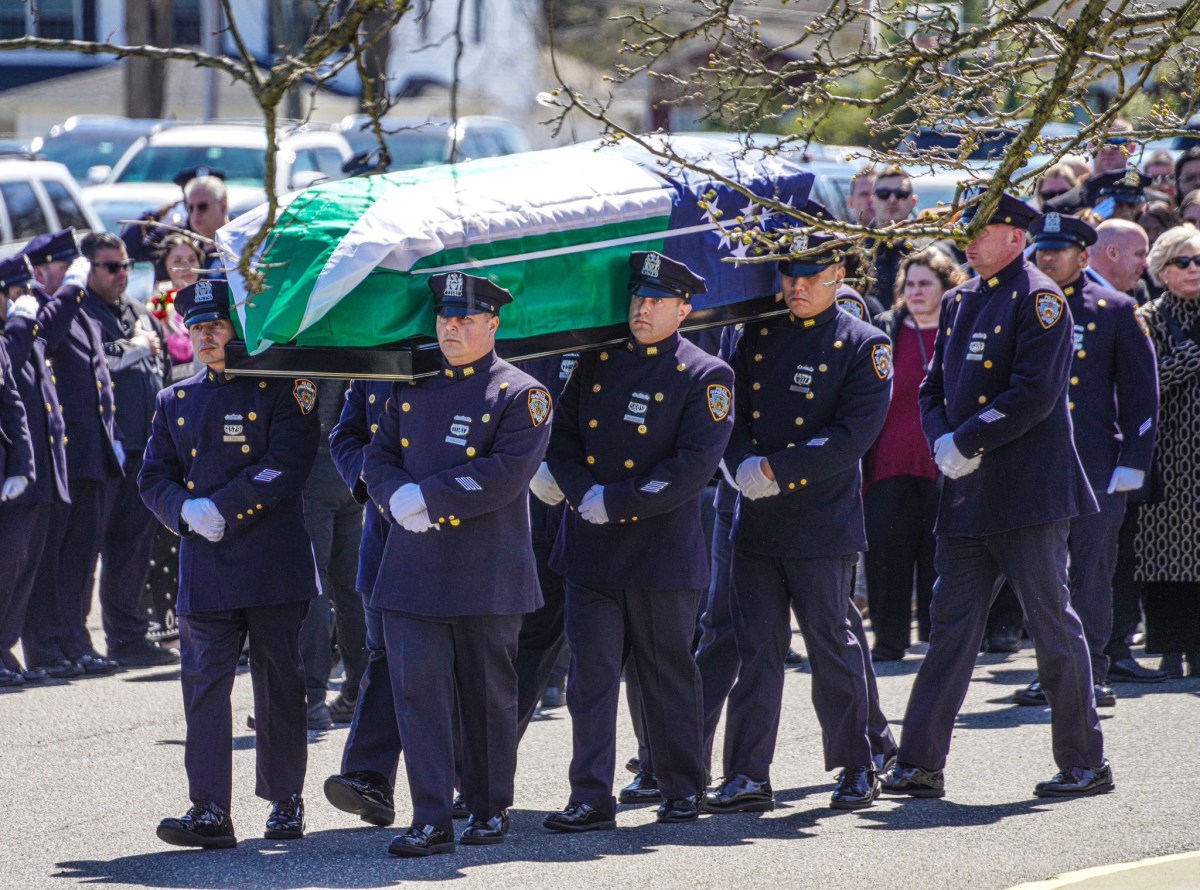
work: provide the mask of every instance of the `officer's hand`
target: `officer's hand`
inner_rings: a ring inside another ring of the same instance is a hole
[[[126,461],[126,455],[122,443],[118,440],[114,440],[112,444],[116,458],[120,467],[124,468]]]
[[[542,462],[538,470],[529,483],[529,488],[537,498],[550,506],[554,506],[563,501],[565,496],[549,470],[546,462]]]
[[[408,483],[395,490],[389,501],[389,509],[394,519],[398,523],[406,517],[425,509],[426,505],[419,487],[416,483]]]
[[[421,533],[428,531],[432,527],[438,527],[436,523],[432,522],[427,509],[422,509],[405,517],[399,521],[399,525],[410,532]]]
[[[75,286],[81,289],[86,289],[87,279],[91,270],[90,262],[86,257],[80,256],[71,263],[66,272],[62,284]]]
[[[607,524],[609,520],[604,504],[603,495],[603,486],[598,484],[592,486],[584,497],[578,508],[579,515],[586,521],[596,524]]]
[[[974,472],[980,467],[982,459],[982,455],[978,455],[968,459],[962,467],[955,471],[954,475],[949,478],[957,479],[966,476]]]
[[[1145,477],[1144,471],[1118,465],[1114,470],[1107,488],[1107,494],[1137,490],[1143,486]]]
[[[225,528],[225,520],[211,500],[206,498],[187,500],[181,509],[181,517],[194,532],[214,543],[220,540],[223,536]]]
[[[960,452],[954,441],[953,433],[947,433],[934,442],[934,461],[940,471],[949,478],[956,479],[978,468],[978,463],[968,469],[969,460]]]
[[[27,294],[20,297],[9,306],[8,313],[10,317],[20,317],[25,318],[31,321],[36,321],[38,311],[40,307],[38,301],[32,296]]]
[[[24,476],[13,476],[5,479],[0,487],[0,501],[7,501],[20,497],[24,492],[28,485],[28,479]]]
[[[763,465],[765,458],[752,456],[745,459],[739,467],[735,479],[736,486],[747,499],[754,500],[779,494],[780,490],[778,483],[766,475],[763,470]]]

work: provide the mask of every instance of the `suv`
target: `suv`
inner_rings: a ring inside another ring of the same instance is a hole
[[[8,258],[20,252],[29,240],[39,235],[72,226],[80,233],[103,230],[100,219],[87,203],[67,168],[61,164],[18,154],[0,155],[0,259]]]
[[[390,157],[388,172],[446,163],[452,159],[459,161],[507,155],[530,150],[528,139],[518,126],[503,118],[487,116],[463,116],[454,123],[448,120],[425,120],[384,117],[380,122]],[[350,145],[356,156],[371,153],[379,148],[369,115],[346,116],[336,127]]]
[[[182,170],[203,165],[222,170],[229,190],[230,216],[266,201],[264,187],[267,139],[262,124],[214,123],[167,126],[136,141],[120,159],[103,184],[88,187],[84,192],[111,230],[118,230],[121,219],[135,219],[147,210],[158,209],[182,196],[173,179]],[[277,195],[307,187],[317,182],[343,178],[343,166],[353,154],[345,139],[334,130],[311,125],[281,127],[277,137],[278,147],[275,187]]]
[[[103,180],[113,166],[136,140],[163,126],[163,121],[154,119],[132,119],[111,115],[75,115],[60,124],[55,124],[46,135],[35,138],[30,144],[30,150],[40,157],[64,164],[79,184],[92,184]]]

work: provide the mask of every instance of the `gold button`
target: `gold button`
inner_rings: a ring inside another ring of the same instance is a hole
[[[1077,352],[1077,357],[1080,359],[1086,359],[1086,351],[1082,349]]]
[[[195,448],[191,449],[191,456],[194,457],[197,455],[197,451]]]
[[[804,424],[804,418],[802,417],[796,417],[795,420],[795,425],[800,426]]]
[[[592,390],[595,393],[599,393],[601,390],[601,385],[597,383],[593,385]]]
[[[630,459],[626,459],[624,463],[625,468],[630,469],[634,468],[634,462]]]
[[[1107,306],[1107,299],[1102,298],[1097,301],[1097,305],[1102,308]],[[1089,328],[1090,329],[1094,328],[1094,326],[1090,325]]]
[[[256,504],[256,509],[260,510],[261,511],[263,509],[263,505],[261,504]]]
[[[411,411],[411,403],[406,402],[401,405],[401,409],[403,412],[407,412]]]
[[[632,516],[631,519],[632,522],[636,522],[638,521],[638,517],[636,516]]]
[[[401,442],[402,447],[408,447],[409,445],[409,441],[407,438],[403,438],[402,437]]]
[[[836,349],[841,349],[843,346],[843,341],[839,340],[835,340],[832,346]]]
[[[438,522],[440,524],[444,524],[447,520],[443,517],[439,517]]]
[[[99,414],[102,415],[104,414],[104,407],[105,406],[102,405],[98,406]],[[60,407],[60,412],[62,409],[60,405]]]
[[[952,328],[947,326],[946,331],[946,335],[948,336],[952,334]]]
[[[608,351],[604,351],[600,353],[600,361],[607,361],[609,356]]]
[[[1080,379],[1076,376],[1072,376],[1070,380],[1071,385],[1078,385]]]
[[[814,398],[814,393],[811,392],[811,391],[806,394],[806,398],[810,400]]]
[[[686,368],[686,363],[681,362],[676,366],[677,370],[681,372],[685,370]]]
[[[1069,410],[1073,411],[1075,406],[1073,402],[1069,402],[1068,405]]]
[[[1092,331],[1096,330],[1096,326],[1094,322],[1092,322],[1087,324],[1087,330]],[[1100,302],[1103,303],[1103,301]]]
[[[252,411],[253,412],[249,412],[247,416],[250,421],[256,421],[257,417],[256,413]]]
[[[52,374],[51,377],[51,382],[54,384],[58,383],[57,382],[56,376]]]
[[[245,444],[241,446],[241,448],[242,452],[248,454],[251,450],[249,444]]]
[[[619,520],[619,524],[625,524],[626,522],[627,521],[623,518]]]
[[[1002,326],[997,325],[994,329],[995,334],[1000,334],[1002,330]]]
[[[98,391],[102,389],[102,386],[101,381],[97,380],[96,383],[97,389]]]
[[[987,400],[986,396],[982,395],[978,397],[978,403],[982,405],[986,404]]]
[[[760,329],[760,335],[764,336],[768,335],[768,328],[764,327]]]
[[[760,382],[757,382],[753,383],[752,388],[755,392],[761,390],[761,384]]]
[[[793,490],[797,487],[795,483],[789,483],[788,486],[789,490]]]
[[[370,428],[370,432],[373,434],[377,432],[378,428],[378,423],[373,423]]]
[[[468,447],[465,452],[468,457],[474,457],[476,454],[476,449],[473,447]]]
[[[47,413],[52,413],[52,406],[48,401],[45,405],[45,406]]]
[[[181,427],[185,425],[185,419],[181,417],[177,419],[177,425]]]
[[[588,456],[586,459],[588,464],[590,465],[594,465],[595,463],[595,458],[592,456]]]
[[[598,427],[598,421],[595,419],[591,419],[589,422],[589,428],[593,429]]]
[[[186,487],[190,490],[193,490],[195,486],[193,481],[188,480]]]
[[[647,427],[644,425],[639,425],[638,430],[639,434],[646,434],[647,432]]]
[[[983,364],[985,369],[989,369],[993,367],[993,362],[990,360],[985,360]]]
[[[456,518],[451,518],[449,524],[454,527],[458,527],[461,523],[461,520]]]
[[[62,440],[64,445],[67,445],[69,437],[65,435],[64,435]]]
[[[253,514],[253,509],[247,508],[245,512],[248,516]]]
[[[755,354],[754,359],[755,362],[761,362],[763,358],[762,354]]]
[[[759,411],[755,410],[752,414],[753,419],[758,419],[762,416],[761,415]]]
[[[802,486],[806,486],[807,484],[807,480],[805,479],[801,479],[800,481],[800,485]]]
[[[792,448],[796,447],[795,443],[793,442],[789,442],[786,447],[788,448]]]
[[[489,414],[484,414],[481,419],[483,423],[489,423],[491,418]]]
[[[370,394],[368,400],[368,402],[373,405],[376,401],[376,394]]]
[[[184,395],[186,394],[184,390],[180,389],[181,390],[177,390],[176,394],[178,399],[182,399],[186,396]]]
[[[829,369],[828,368],[826,364],[823,363],[818,366],[818,370],[821,372],[825,372]]]
[[[506,380],[505,382],[500,382],[499,389],[503,391],[509,389],[509,384]]]
[[[56,442],[55,438],[52,434],[49,438],[50,443],[53,444]]]
[[[260,381],[258,385],[260,389],[266,389],[268,385],[266,381]]]
[[[656,402],[662,402],[664,399],[664,394],[660,392],[657,392],[654,397]]]
[[[955,298],[955,302],[961,302],[961,294],[956,294]]]
[[[237,519],[239,520],[243,520],[244,519],[244,515],[242,513],[238,513],[237,515]]]

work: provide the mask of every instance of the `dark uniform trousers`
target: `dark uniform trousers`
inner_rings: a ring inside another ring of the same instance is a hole
[[[564,631],[565,597],[564,579],[548,565],[554,542],[543,544],[535,544],[533,549],[544,602],[542,606],[524,617],[519,636],[516,664],[518,683],[517,709],[518,721],[518,739],[522,738],[538,705],[549,678],[566,642]]]
[[[700,590],[620,590],[592,588],[566,582],[566,633],[573,653],[566,697],[572,717],[573,755],[570,769],[571,799],[587,804],[611,818],[615,815],[615,800],[611,792],[615,772],[616,722],[622,665],[630,658],[648,692],[642,703],[647,738],[654,755],[654,769],[665,799],[678,799],[694,795],[706,785],[701,753],[700,677],[691,653]]]
[[[1071,522],[1062,520],[980,537],[939,535],[936,562],[937,575],[931,612],[932,630],[930,647],[912,688],[905,720],[899,760],[930,770],[943,769],[949,749],[955,718],[965,698],[999,575],[1007,576],[1025,612],[1029,632],[1036,649],[1038,674],[1051,707],[1052,745],[1056,766],[1093,768],[1103,762],[1103,741],[1094,702],[1092,674],[1080,620],[1070,603],[1065,556]]]
[[[149,574],[155,537],[159,524],[142,500],[138,489],[137,480],[143,461],[143,453],[126,452],[125,477],[110,480],[105,487],[100,526],[102,530],[100,588],[103,624],[108,651],[143,640],[148,628],[148,616],[138,608]],[[88,583],[83,615],[87,614],[92,587]]]
[[[248,635],[256,728],[256,795],[268,801],[282,800],[302,792],[307,762],[307,715],[298,638],[301,624],[308,609],[308,600],[218,612],[193,612],[180,618],[182,688],[187,729],[185,764],[192,802],[212,801],[229,810],[231,806],[232,764],[232,720],[230,698],[240,653]]]
[[[415,616],[384,609],[381,615],[395,701],[395,717],[404,747],[421,755],[407,760],[406,768],[415,821],[453,832],[452,807],[456,775],[455,705],[462,732],[473,740],[462,753],[462,786],[466,804],[473,814],[497,814],[513,803],[517,737],[515,656],[523,615]],[[430,670],[430,665],[451,665],[453,671]]]
[[[369,603],[369,594],[363,594],[367,660],[358,690],[358,695],[343,754],[341,773],[368,770],[383,774],[394,787],[402,745],[384,635],[382,611]]]
[[[1124,519],[1126,504],[1126,493],[1106,494],[1103,490],[1094,492],[1100,511],[1071,520],[1068,540],[1070,605],[1079,616],[1088,645],[1094,682],[1107,684],[1109,659],[1105,651],[1113,628],[1113,579],[1118,548],[1118,538]]]
[[[0,572],[0,655],[7,670],[17,670],[21,667],[11,652],[21,636],[34,579],[40,564],[53,505],[49,503],[0,504]]]
[[[795,611],[811,665],[813,702],[823,734],[825,769],[872,765],[872,743],[866,730],[871,712],[870,661],[860,626],[856,634],[849,608],[856,556],[784,558],[752,554],[735,549],[732,558],[733,595],[732,612],[742,667],[729,698],[724,755],[725,776],[743,774],[758,781],[768,780],[780,719],[785,658],[791,636],[789,606]]]
[[[731,594],[730,567],[732,548],[730,534],[733,522],[733,497],[726,505],[721,498],[722,487],[718,493],[710,555],[710,581],[705,607],[699,622],[700,639],[695,650],[695,660],[701,676],[704,759],[706,767],[710,767],[715,734],[722,710],[739,673],[740,659],[738,654],[731,610]]]
[[[1135,633],[1142,618],[1142,584],[1135,579],[1136,552],[1135,543],[1140,503],[1127,500],[1125,516],[1118,534],[1118,542],[1112,582],[1113,592],[1112,629],[1104,651],[1110,662],[1131,658],[1132,654],[1129,638]]]

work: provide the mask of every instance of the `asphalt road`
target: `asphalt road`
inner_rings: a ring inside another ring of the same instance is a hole
[[[566,803],[571,724],[564,708],[532,723],[521,748],[510,842],[416,861],[391,858],[385,851],[394,829],[369,827],[327,805],[320,783],[338,769],[346,729],[313,735],[309,749],[308,836],[301,841],[271,842],[260,837],[268,806],[254,796],[254,737],[243,725],[251,706],[249,677],[242,675],[235,686],[234,820],[240,840],[237,850],[205,852],[167,848],[153,834],[160,817],[181,815],[188,806],[182,762],[183,719],[177,669],[153,669],[0,693],[0,887],[31,888],[82,884],[167,888],[369,888],[409,881],[455,880],[455,887],[755,887],[1004,888],[1074,870],[1200,849],[1200,800],[1193,773],[1200,753],[1200,680],[1179,680],[1155,686],[1119,685],[1117,707],[1102,711],[1117,792],[1085,800],[1046,802],[1032,797],[1033,785],[1055,773],[1050,754],[1048,712],[1006,704],[1007,695],[1034,676],[1034,654],[1028,648],[1013,656],[980,655],[946,772],[948,794],[944,800],[882,800],[872,809],[850,814],[827,808],[832,778],[821,769],[820,735],[811,706],[809,674],[790,671],[785,686],[785,713],[772,777],[779,805],[773,814],[706,817],[694,824],[657,826],[652,807],[620,809],[618,831],[566,837],[542,832],[541,817]],[[880,667],[882,704],[898,729],[919,656]],[[629,725],[622,713],[618,763],[636,752]],[[402,822],[409,814],[403,780],[396,803]],[[1194,882],[1157,886],[1200,886],[1200,860]],[[1119,886],[1151,886],[1130,877]]]

